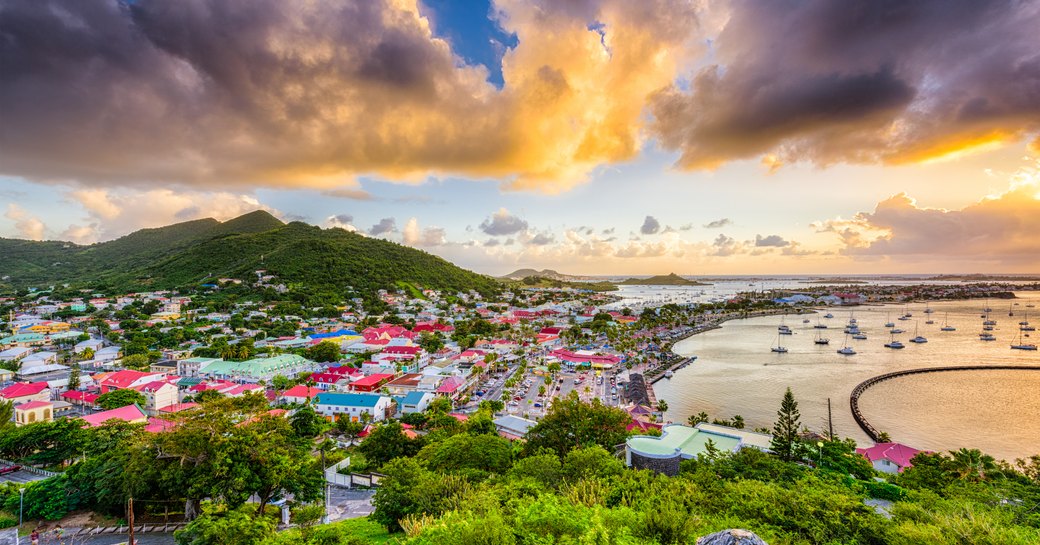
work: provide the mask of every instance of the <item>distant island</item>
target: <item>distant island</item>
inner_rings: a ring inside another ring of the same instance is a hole
[[[655,285],[678,286],[708,286],[709,284],[684,278],[674,273],[666,275],[658,275],[647,278],[629,278],[617,283],[620,285]]]
[[[1040,280],[1040,276],[1036,275],[999,275],[977,274],[951,275],[939,275],[927,278],[926,280],[933,281],[950,281],[973,282],[997,282],[1020,281],[1035,282]]]
[[[587,281],[592,279],[588,277],[564,274],[551,269],[544,269],[540,271],[530,268],[519,269],[500,278],[512,280],[522,280],[529,277],[536,277],[560,281]]]
[[[867,281],[857,279],[839,278],[819,278],[817,279],[813,279],[801,282],[807,284],[819,284],[836,285],[859,284],[867,284]]]

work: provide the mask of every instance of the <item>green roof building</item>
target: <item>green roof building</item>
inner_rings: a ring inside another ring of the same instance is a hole
[[[219,379],[252,382],[257,382],[261,380],[269,380],[277,375],[289,377],[302,372],[317,370],[319,366],[314,362],[301,356],[292,354],[285,354],[266,358],[257,358],[240,362],[217,359],[202,366],[199,371],[199,375]]]

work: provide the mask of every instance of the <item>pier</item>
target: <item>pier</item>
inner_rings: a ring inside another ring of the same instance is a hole
[[[876,376],[862,382],[855,387],[850,396],[850,406],[853,417],[860,427],[873,441],[877,442],[880,432],[869,423],[863,415],[859,407],[859,397],[871,387],[881,382],[904,376],[919,374],[930,373],[959,371],[1014,370],[1027,370],[1040,371],[1040,366],[1032,365],[1023,366],[1007,365],[973,365],[971,366],[949,366],[903,370]]]

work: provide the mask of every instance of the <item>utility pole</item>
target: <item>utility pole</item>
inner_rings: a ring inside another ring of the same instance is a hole
[[[128,541],[128,545],[134,545],[135,542],[134,537],[134,517],[133,502],[132,497],[128,499],[128,522],[129,526]]]

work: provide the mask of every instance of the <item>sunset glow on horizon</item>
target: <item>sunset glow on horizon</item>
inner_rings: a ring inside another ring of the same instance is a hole
[[[460,4],[443,0],[402,0],[287,2],[281,0],[0,2],[0,237],[65,240],[85,244],[116,238],[134,230],[207,217],[223,220],[262,208],[282,219],[350,230],[420,248],[478,272],[501,275],[519,268],[551,268],[568,274],[704,274],[1040,273],[1040,2],[934,0],[921,2],[601,0],[494,0]]]

